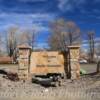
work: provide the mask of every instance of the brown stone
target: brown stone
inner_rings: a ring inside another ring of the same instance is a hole
[[[31,62],[29,62],[31,50],[31,47],[27,45],[20,45],[19,47],[18,45],[19,53],[19,57],[18,64],[19,62],[18,70],[18,74],[20,79],[27,79],[28,78],[29,70],[29,63]]]
[[[80,76],[80,69],[79,58],[80,54],[79,56],[79,50],[80,46],[68,46],[69,55],[69,59],[71,70],[71,79],[78,79]]]

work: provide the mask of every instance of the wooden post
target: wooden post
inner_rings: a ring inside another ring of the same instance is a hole
[[[21,45],[19,46],[18,47],[19,50],[18,54],[19,52],[18,65],[19,63],[18,69],[18,73],[19,77],[21,80],[25,80],[28,79],[29,71],[30,65],[29,67],[30,63],[30,57],[31,51],[31,47],[27,45]]]
[[[80,78],[80,70],[79,57],[79,48],[81,47],[77,46],[68,46],[69,60],[69,66],[71,70],[70,69],[71,73],[70,71],[71,75],[71,79],[76,79]]]

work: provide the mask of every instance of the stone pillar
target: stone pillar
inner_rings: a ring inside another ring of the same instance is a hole
[[[22,45],[18,46],[18,51],[19,49],[18,55],[19,53],[18,62],[18,73],[19,77],[21,80],[25,80],[28,79],[29,72],[30,64],[30,57],[31,51],[31,47],[27,45]]]
[[[79,50],[80,46],[68,46],[69,60],[69,66],[71,70],[70,69],[71,73],[71,79],[76,79],[80,78],[80,70],[79,57]]]

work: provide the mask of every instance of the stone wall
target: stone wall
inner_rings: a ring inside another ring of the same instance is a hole
[[[78,79],[80,76],[80,70],[79,57],[79,48],[81,47],[77,46],[68,46],[69,60],[69,66],[71,70],[71,79]]]
[[[18,47],[19,51],[18,56],[19,54],[18,61],[19,65],[18,68],[18,72],[19,78],[24,80],[28,79],[29,73],[30,64],[30,60],[31,48],[28,46],[24,46],[22,45]]]

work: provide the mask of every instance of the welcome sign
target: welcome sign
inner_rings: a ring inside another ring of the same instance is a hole
[[[56,51],[43,51],[41,52],[32,52],[30,60],[31,61],[30,64],[30,73],[39,74],[55,73],[64,73],[64,58],[62,54],[60,52]]]

